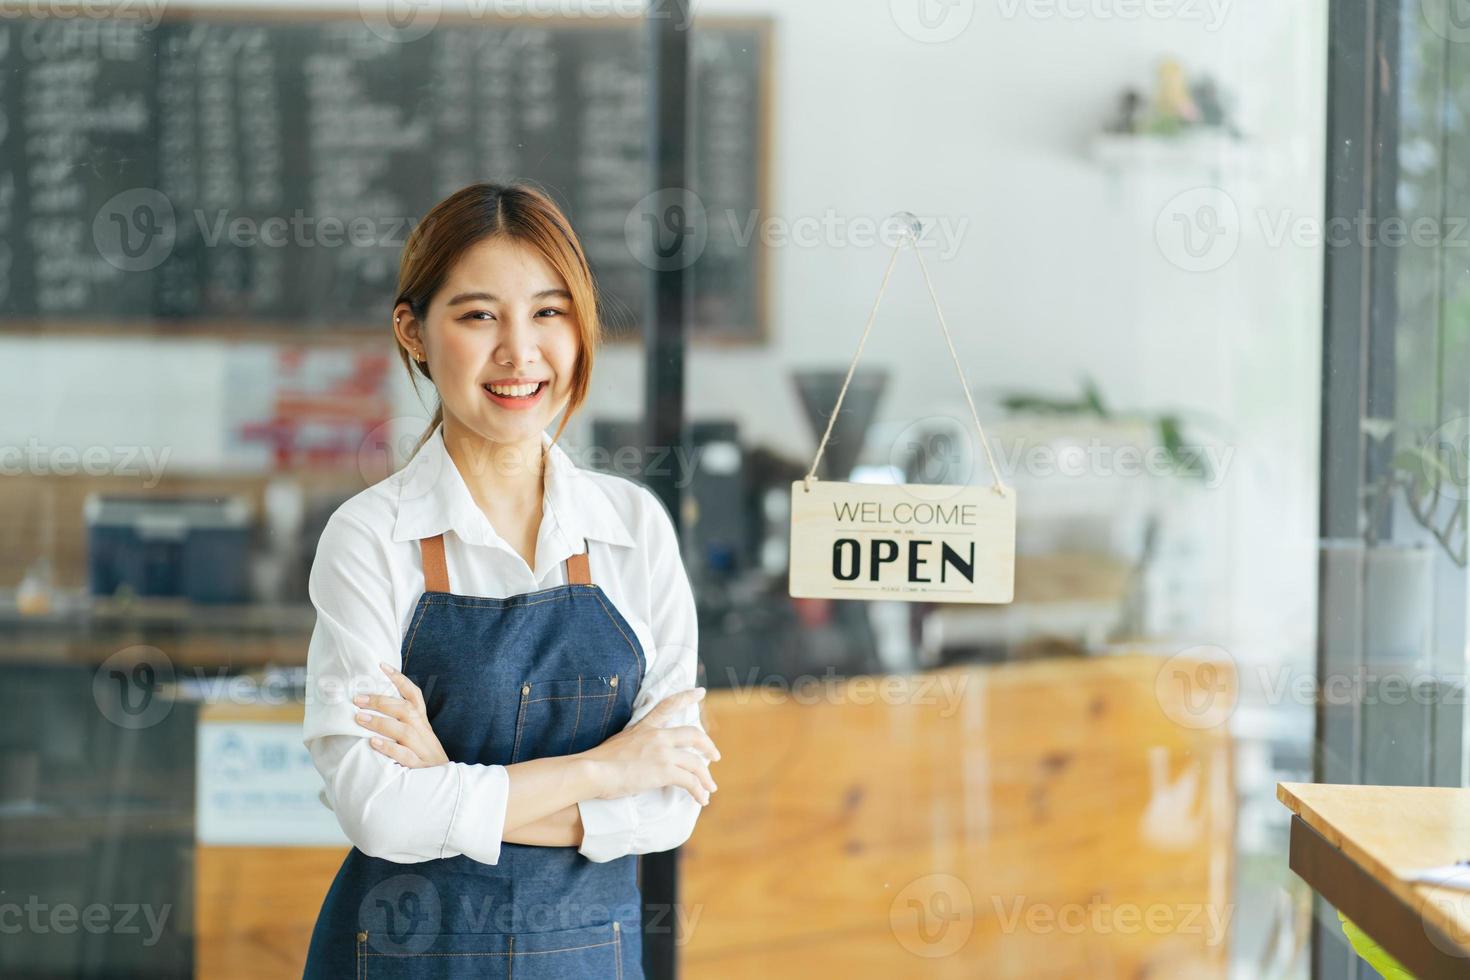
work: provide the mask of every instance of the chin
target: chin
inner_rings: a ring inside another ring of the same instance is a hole
[[[502,443],[526,440],[539,436],[548,426],[553,416],[544,416],[542,412],[525,413],[519,417],[505,418],[506,413],[498,413],[491,408],[478,416],[476,428],[485,437],[494,442]]]

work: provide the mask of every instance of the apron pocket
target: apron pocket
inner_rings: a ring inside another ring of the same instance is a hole
[[[603,978],[617,980],[623,979],[621,927],[617,921],[602,925],[538,933],[517,933],[513,937],[511,976],[519,980],[581,980],[585,978]]]
[[[367,933],[358,933],[356,980],[464,980],[506,976],[521,980],[580,980],[584,978],[622,978],[621,924],[616,921],[601,925],[531,933],[437,934],[418,952],[380,951]]]
[[[619,689],[619,677],[615,674],[608,677],[588,676],[530,680],[521,686],[511,764],[543,757],[575,754],[595,747],[606,739]]]

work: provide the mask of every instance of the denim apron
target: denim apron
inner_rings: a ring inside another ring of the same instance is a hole
[[[312,934],[304,977],[308,980],[411,980],[504,977],[519,980],[641,979],[641,903],[635,855],[594,863],[574,848],[502,843],[498,864],[482,864],[463,855],[406,864],[371,857],[352,847],[330,887]],[[423,690],[430,723],[451,762],[505,765],[592,749],[627,725],[644,672],[646,654],[628,623],[590,576],[586,550],[566,560],[566,584],[506,598],[473,597],[450,592],[442,534],[420,540],[426,590],[418,602],[401,646],[402,672]]]

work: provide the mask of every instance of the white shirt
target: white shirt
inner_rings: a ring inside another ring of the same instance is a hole
[[[457,763],[412,770],[373,750],[350,698],[359,693],[398,694],[378,665],[401,667],[401,639],[425,586],[418,540],[443,532],[450,587],[455,593],[501,598],[566,584],[564,560],[587,546],[591,575],[632,627],[646,654],[645,676],[635,699],[630,726],[670,693],[695,687],[697,635],[695,604],[667,509],[649,490],[624,477],[580,468],[543,432],[543,444],[549,447],[534,569],[497,533],[474,500],[444,444],[441,424],[402,470],[350,498],[331,515],[321,536],[309,577],[309,594],[318,614],[308,651],[304,740],[326,785],[321,795],[354,845],[370,855],[405,864],[463,854],[485,864],[498,862],[510,782],[504,766]],[[673,848],[688,839],[702,806],[682,787],[666,787],[631,796],[578,803],[585,834],[579,851],[594,862]],[[697,703],[670,721],[670,725],[701,724]]]

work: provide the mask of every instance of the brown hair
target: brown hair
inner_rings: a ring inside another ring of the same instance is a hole
[[[432,300],[444,284],[453,266],[469,248],[487,239],[503,236],[533,248],[560,274],[570,292],[582,343],[572,381],[572,391],[553,441],[557,439],[587,395],[594,355],[603,335],[595,283],[580,242],[560,208],[543,191],[525,184],[502,185],[482,182],[465,187],[436,204],[410,234],[401,257],[396,306],[406,303],[422,324]],[[417,389],[415,371],[432,381],[427,364],[413,360],[400,343],[398,353]],[[444,418],[441,402],[419,443],[420,448]]]

